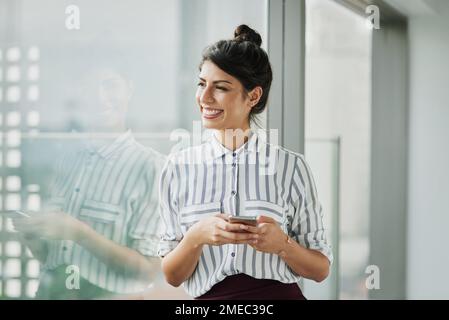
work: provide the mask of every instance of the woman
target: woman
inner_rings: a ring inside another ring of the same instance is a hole
[[[187,292],[197,299],[304,299],[297,282],[302,277],[320,282],[327,277],[332,256],[325,234],[320,205],[310,170],[302,156],[266,142],[249,128],[251,120],[265,109],[272,79],[272,72],[267,54],[261,47],[261,36],[246,25],[241,25],[235,30],[235,39],[218,41],[204,51],[200,67],[199,82],[196,97],[202,116],[202,122],[205,128],[214,130],[213,138],[201,145],[170,156],[161,178],[160,191],[162,211],[161,215],[164,228],[159,248],[163,271],[167,281],[174,287],[184,283]],[[252,226],[228,221],[229,216],[257,216],[257,226]]]
[[[53,183],[50,189],[50,198],[42,212],[31,214],[30,218],[15,219],[15,227],[22,237],[22,241],[42,263],[37,299],[95,299],[141,293],[156,281],[160,265],[156,254],[158,225],[159,221],[157,187],[160,172],[165,161],[163,156],[137,142],[125,123],[131,97],[132,90],[130,81],[119,72],[108,68],[89,70],[86,80],[83,110],[88,117],[82,123],[90,137],[81,146],[69,151],[59,160]]]

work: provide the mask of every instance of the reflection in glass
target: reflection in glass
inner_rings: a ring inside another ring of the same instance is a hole
[[[0,42],[0,119],[2,123],[0,159],[3,187],[0,196],[1,211],[18,209],[45,212],[51,203],[59,203],[51,184],[59,176],[68,175],[69,169],[57,170],[64,156],[81,150],[88,144],[97,149],[120,138],[117,132],[109,132],[106,125],[115,121],[113,116],[102,122],[98,101],[112,108],[123,103],[128,89],[131,93],[126,112],[126,129],[130,129],[134,139],[146,147],[167,155],[177,141],[170,141],[170,132],[177,128],[192,129],[192,120],[199,119],[199,113],[195,108],[194,94],[196,89],[198,61],[201,52],[212,40],[234,36],[228,32],[241,23],[246,23],[258,30],[266,30],[266,1],[255,0],[241,1],[198,0],[118,1],[103,1],[108,10],[96,2],[81,0],[76,3],[82,8],[81,29],[73,32],[64,29],[64,3],[57,0],[19,0],[11,2],[10,7],[16,13],[0,21],[0,30],[18,30],[11,35],[13,43]],[[37,261],[26,246],[22,246],[21,257],[23,264],[16,278],[5,278],[0,262],[0,298],[31,298],[35,296],[44,268],[44,263],[36,270]],[[161,274],[156,271],[155,290],[146,292],[143,298],[187,298],[182,288],[174,290],[165,284]],[[20,241],[10,219],[0,215],[0,233],[9,241]],[[19,190],[7,190],[6,185],[7,176],[19,176],[21,181]],[[7,82],[7,69],[13,66],[20,67],[9,76],[17,82]],[[98,76],[110,72],[111,78],[99,85]],[[111,223],[97,222],[105,227],[99,233],[108,235]],[[6,259],[5,242],[0,240],[0,255]],[[8,118],[8,114],[14,112],[20,114],[20,120]],[[85,209],[85,220],[92,219]],[[17,130],[19,134],[9,134],[12,129]],[[30,262],[34,271],[27,272]],[[107,106],[102,112],[109,113]],[[72,191],[78,187],[73,184]],[[83,200],[76,203],[79,207]],[[266,44],[266,35],[262,34]],[[95,165],[95,159],[89,165]]]

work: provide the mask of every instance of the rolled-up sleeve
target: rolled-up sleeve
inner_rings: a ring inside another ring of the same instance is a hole
[[[169,158],[162,172],[159,187],[160,209],[161,224],[160,225],[160,239],[158,249],[158,254],[161,258],[165,256],[177,246],[183,237],[178,221],[178,212],[173,192],[176,188],[175,186],[177,182],[174,173],[174,162]]]
[[[331,264],[333,260],[332,248],[327,239],[327,232],[323,222],[323,218],[322,207],[318,197],[316,188],[312,173],[310,168],[302,156],[299,156],[296,161],[294,174],[292,184],[292,199],[295,210],[292,221],[291,232],[290,236],[296,241],[304,247],[318,251],[328,258]]]

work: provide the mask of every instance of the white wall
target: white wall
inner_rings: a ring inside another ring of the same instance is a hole
[[[408,238],[408,254],[407,299],[449,298],[449,276],[448,272],[449,258],[449,116],[449,1],[433,0],[438,8],[436,15],[411,17],[409,26],[410,38],[410,112],[409,143]]]

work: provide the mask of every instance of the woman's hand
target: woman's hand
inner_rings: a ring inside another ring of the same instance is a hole
[[[318,282],[322,281],[329,275],[329,260],[321,252],[311,249],[307,249],[296,242],[288,238],[287,234],[285,234],[274,219],[264,216],[259,216],[257,227],[242,225],[241,228],[249,232],[259,235],[259,238],[250,242],[250,245],[255,249],[264,252],[275,254],[282,258],[295,273],[308,279],[312,279]]]
[[[249,244],[251,241],[259,238],[258,234],[247,232],[241,228],[242,224],[234,223],[230,223],[226,220],[229,215],[223,214],[216,214],[218,215],[205,218],[194,224],[188,231],[186,236],[188,236],[192,239],[196,245],[202,245],[206,244],[211,245],[236,244]]]
[[[54,212],[50,213],[46,213],[32,214],[30,218],[21,218],[13,219],[14,228],[18,231],[24,233],[27,237],[34,236],[45,239],[62,240],[70,240],[77,241],[81,236],[82,232],[87,225],[66,213],[60,212]]]
[[[256,227],[244,225],[241,225],[240,228],[255,235],[258,235],[258,238],[251,241],[249,243],[253,248],[259,251],[275,254],[282,255],[287,241],[287,236],[282,230],[278,224],[275,220],[269,217],[265,216],[259,216],[257,220],[258,224]]]

